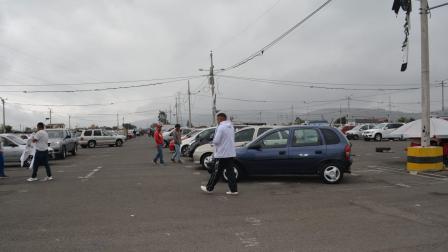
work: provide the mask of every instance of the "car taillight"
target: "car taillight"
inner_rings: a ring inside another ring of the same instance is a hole
[[[345,147],[344,151],[345,153],[345,158],[348,162],[350,159],[351,147],[348,143]]]

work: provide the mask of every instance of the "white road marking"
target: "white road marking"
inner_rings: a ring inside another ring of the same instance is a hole
[[[83,177],[78,177],[78,178],[83,180],[83,182],[88,179],[92,176],[97,172],[101,170],[102,168],[102,166],[98,166],[97,168],[93,170],[85,176]]]
[[[244,220],[254,226],[260,226],[262,224],[260,219],[258,219],[254,217],[248,217]]]
[[[239,239],[243,245],[247,248],[252,247],[256,247],[260,244],[256,237],[251,237],[251,235],[249,233],[245,232],[238,232],[240,233],[235,233],[235,234]]]
[[[410,188],[412,186],[401,183],[399,183],[395,185],[406,188]]]
[[[194,175],[200,175],[202,173],[198,172],[193,172]]]
[[[228,201],[228,198],[225,196],[217,196],[216,198],[220,201]]]
[[[186,165],[183,167],[188,168],[192,168],[194,167],[190,165]]]

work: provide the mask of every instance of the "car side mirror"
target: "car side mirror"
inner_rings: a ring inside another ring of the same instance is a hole
[[[262,146],[263,145],[259,142],[258,142],[256,143],[255,143],[249,146],[249,150],[250,149],[260,150]]]
[[[68,135],[64,138],[69,139],[72,137],[69,135]]]

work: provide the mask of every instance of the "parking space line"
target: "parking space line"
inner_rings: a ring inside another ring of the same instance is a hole
[[[88,179],[92,176],[97,172],[101,170],[102,168],[102,166],[98,166],[97,168],[93,170],[85,176],[83,177],[79,177],[77,178],[82,179],[84,180]]]
[[[396,185],[400,187],[409,188],[412,186],[401,183],[397,183]]]

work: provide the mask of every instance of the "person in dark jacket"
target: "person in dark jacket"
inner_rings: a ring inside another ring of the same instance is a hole
[[[171,157],[171,161],[181,163],[180,156],[180,148],[182,141],[182,135],[181,131],[180,124],[176,124],[173,133],[173,137],[175,149],[173,156]]]
[[[162,126],[160,124],[156,126],[156,130],[154,134],[154,138],[157,149],[157,153],[153,161],[154,164],[157,164],[157,161],[160,160],[160,164],[164,164],[163,155],[163,142],[164,144],[163,136],[161,130]]]

